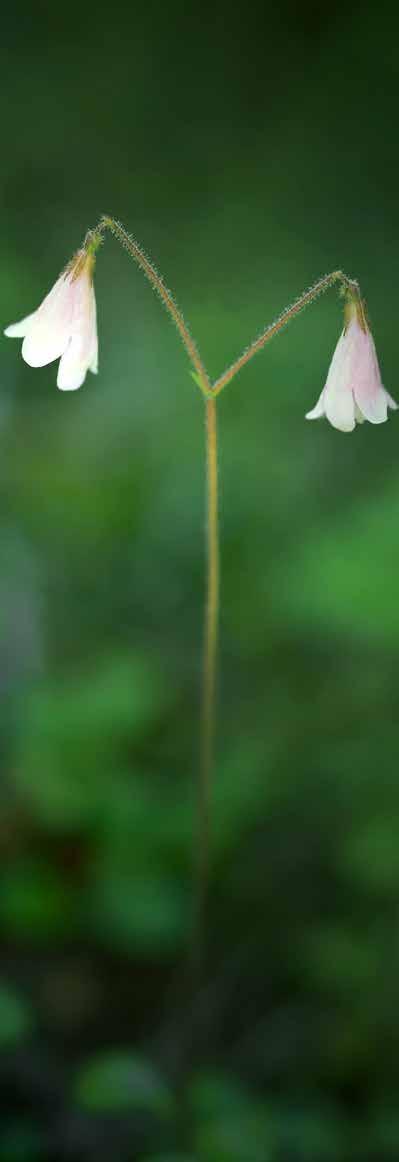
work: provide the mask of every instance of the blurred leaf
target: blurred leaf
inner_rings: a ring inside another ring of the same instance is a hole
[[[234,846],[249,827],[259,820],[260,805],[266,810],[274,791],[268,772],[272,767],[274,741],[270,739],[260,741],[243,735],[229,752],[221,759],[214,791],[214,841],[217,854],[222,856]]]
[[[230,1075],[211,1071],[205,1071],[193,1079],[188,1088],[188,1100],[197,1125],[195,1140],[199,1147],[200,1156],[211,1162],[236,1162],[250,1162],[268,1158],[293,1162],[335,1162],[342,1154],[344,1140],[341,1120],[332,1112],[319,1109],[301,1109],[293,1105],[261,1104],[260,1099]]]
[[[158,718],[165,706],[166,692],[156,665],[141,656],[102,659],[93,669],[33,690],[24,713],[23,728],[20,735],[16,777],[20,788],[28,797],[42,823],[58,826],[79,825],[97,817],[111,793],[112,768],[124,757],[132,740],[142,736]]]
[[[218,1118],[211,1119],[198,1127],[195,1136],[195,1146],[203,1162],[278,1162],[279,1155],[274,1130],[268,1113],[254,1102],[251,1110],[246,1113],[237,1112],[233,1107]]]
[[[192,804],[182,796],[181,788],[171,781],[165,781],[156,773],[145,771],[141,774],[129,770],[121,774],[115,774],[113,780],[113,792],[101,821],[101,861],[104,872],[107,864],[111,873],[119,870],[126,873],[128,869],[146,869],[157,862],[161,867],[173,865],[186,870],[190,857],[193,827]]]
[[[341,866],[358,882],[366,887],[384,894],[391,893],[397,896],[399,881],[399,815],[386,815],[380,818],[374,817],[348,837],[346,844],[341,853]]]
[[[289,612],[295,619],[339,629],[344,632],[391,645],[398,642],[399,630],[396,578],[399,572],[399,541],[395,534],[399,504],[399,482],[394,478],[374,496],[350,505],[321,535],[318,527],[313,538],[308,536],[303,543],[298,545],[298,554],[287,563],[280,593]]]
[[[336,988],[344,992],[368,988],[378,979],[379,972],[380,952],[370,940],[368,934],[357,933],[351,928],[326,927],[320,924],[317,930],[306,940],[304,961],[308,967],[311,978],[323,986]]]
[[[31,1033],[33,1026],[33,1015],[29,1003],[7,985],[0,982],[0,1048],[6,1048],[22,1041]]]
[[[124,874],[114,874],[108,869],[104,879],[99,876],[92,884],[92,897],[85,905],[85,910],[91,915],[93,926],[98,938],[117,947],[134,948],[137,953],[150,950],[166,953],[173,951],[184,941],[189,907],[187,888],[164,872],[146,874],[139,871],[132,875],[128,871]]]
[[[239,1080],[231,1075],[213,1070],[205,1070],[195,1075],[188,1085],[187,1092],[188,1101],[194,1116],[200,1120],[211,1118],[225,1112],[241,1110],[246,1111],[250,1108],[253,1099],[244,1086],[240,1084]]]
[[[301,1109],[287,1104],[276,1110],[273,1119],[278,1147],[278,1158],[286,1159],[290,1162],[337,1162],[345,1157],[351,1157],[351,1138],[342,1124],[341,1118],[316,1106],[312,1109]]]
[[[77,1101],[90,1112],[114,1113],[121,1112],[145,1111],[162,1118],[169,1118],[173,1108],[173,1099],[170,1091],[158,1072],[147,1061],[132,1053],[121,1050],[98,1055],[80,1070],[76,1086]]]
[[[30,860],[22,860],[10,867],[3,874],[0,883],[0,918],[3,928],[7,933],[19,937],[28,937],[41,939],[49,934],[70,933],[73,920],[73,898],[54,869],[38,861]]]

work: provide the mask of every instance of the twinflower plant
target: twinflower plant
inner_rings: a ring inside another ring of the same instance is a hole
[[[97,252],[108,230],[124,246],[156,291],[174,323],[189,359],[192,376],[204,399],[206,442],[207,574],[204,625],[204,644],[198,810],[197,875],[197,939],[203,930],[203,917],[209,870],[211,781],[213,765],[216,712],[216,689],[220,593],[219,574],[218,453],[217,407],[219,395],[247,363],[277,334],[306,307],[332,286],[339,286],[344,298],[344,327],[332,359],[326,382],[316,406],[307,415],[308,419],[326,418],[341,432],[351,432],[357,424],[365,420],[378,425],[387,419],[388,409],[398,407],[382,384],[375,348],[358,284],[339,270],[323,276],[270,324],[214,382],[210,380],[202,357],[174,297],[142,248],[118,221],[105,215],[95,229],[88,232],[82,247],[70,262],[38,309],[19,323],[7,327],[5,335],[23,338],[22,355],[28,364],[37,368],[59,358],[57,385],[62,390],[75,390],[83,384],[88,370],[96,373],[98,349],[93,273]]]

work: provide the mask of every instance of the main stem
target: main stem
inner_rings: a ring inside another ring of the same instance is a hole
[[[126,249],[141,269],[162,301],[176,326],[194,370],[194,377],[205,398],[207,478],[207,581],[205,615],[202,704],[202,721],[198,803],[197,874],[197,905],[194,938],[194,950],[197,968],[202,964],[205,941],[205,915],[209,881],[211,841],[210,832],[211,781],[213,768],[216,707],[217,652],[219,607],[219,540],[218,517],[217,429],[216,397],[254,355],[297,314],[337,281],[360,302],[359,286],[338,269],[324,276],[312,287],[306,291],[271,324],[267,327],[224,373],[211,385],[203,360],[175,299],[151,261],[137,242],[116,219],[103,215],[95,231],[89,231],[85,241],[85,248],[94,254],[101,242],[104,231],[109,229]]]
[[[207,480],[206,508],[207,512],[206,544],[207,554],[207,571],[204,638],[201,747],[198,813],[198,832],[197,903],[196,928],[194,936],[197,959],[201,961],[204,953],[205,935],[205,916],[209,882],[211,843],[211,782],[214,758],[216,706],[217,660],[219,608],[219,536],[218,489],[217,405],[214,398],[207,398],[205,402]]]

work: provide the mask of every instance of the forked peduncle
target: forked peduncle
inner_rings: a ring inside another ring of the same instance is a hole
[[[176,327],[192,366],[192,376],[204,397],[206,441],[206,510],[207,514],[206,545],[207,573],[204,624],[200,763],[198,790],[198,821],[196,851],[196,900],[193,945],[198,970],[204,955],[206,902],[209,882],[211,847],[211,790],[214,761],[219,608],[220,604],[219,559],[220,552],[218,492],[217,397],[247,363],[294,318],[328,289],[338,283],[347,300],[354,305],[365,321],[364,307],[357,282],[348,278],[340,269],[323,276],[279,315],[212,384],[196,344],[174,297],[153,263],[136,240],[129,234],[120,222],[105,214],[95,229],[88,232],[84,245],[86,252],[93,255],[101,244],[105,230],[110,231],[126,250],[143,272],[163,303]]]

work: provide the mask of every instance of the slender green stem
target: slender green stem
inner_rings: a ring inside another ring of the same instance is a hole
[[[205,940],[205,916],[209,882],[211,843],[211,789],[214,755],[218,638],[219,604],[219,538],[217,414],[216,399],[208,398],[205,402],[206,457],[207,465],[207,495],[206,500],[207,520],[206,537],[207,559],[207,573],[204,630],[201,748],[198,815],[197,865],[197,900],[196,927],[194,938],[196,955],[199,963],[203,956]]]
[[[205,396],[210,392],[210,381],[196,344],[171,292],[166,286],[151,260],[147,256],[139,245],[118,221],[108,216],[103,216],[97,228],[97,232],[109,229],[127,250],[142,270],[161,299],[176,326],[197,376],[199,385]]]
[[[205,398],[207,480],[207,574],[204,635],[201,748],[198,793],[198,819],[196,884],[197,900],[194,937],[194,951],[197,973],[203,959],[205,940],[205,917],[209,883],[211,842],[210,828],[211,814],[211,789],[214,755],[219,606],[219,549],[217,420],[216,397],[254,355],[293,318],[333,284],[339,282],[348,294],[361,302],[358,285],[338,270],[324,276],[315,285],[305,292],[270,325],[212,385],[201,356],[174,298],[153,264],[139,245],[118,221],[108,216],[103,216],[95,230],[88,233],[85,242],[85,249],[94,255],[107,228],[120,241],[144,273],[166,308],[176,326],[193,368],[193,377]]]
[[[244,365],[248,363],[256,353],[262,349],[270,339],[286,326],[290,321],[321,294],[336,282],[341,282],[344,288],[351,291],[358,296],[359,293],[357,283],[350,280],[342,271],[338,270],[324,276],[315,284],[300,296],[292,305],[285,309],[279,317],[263,331],[239,357],[213,384],[212,393],[216,395],[220,393],[227,384],[231,381]]]

